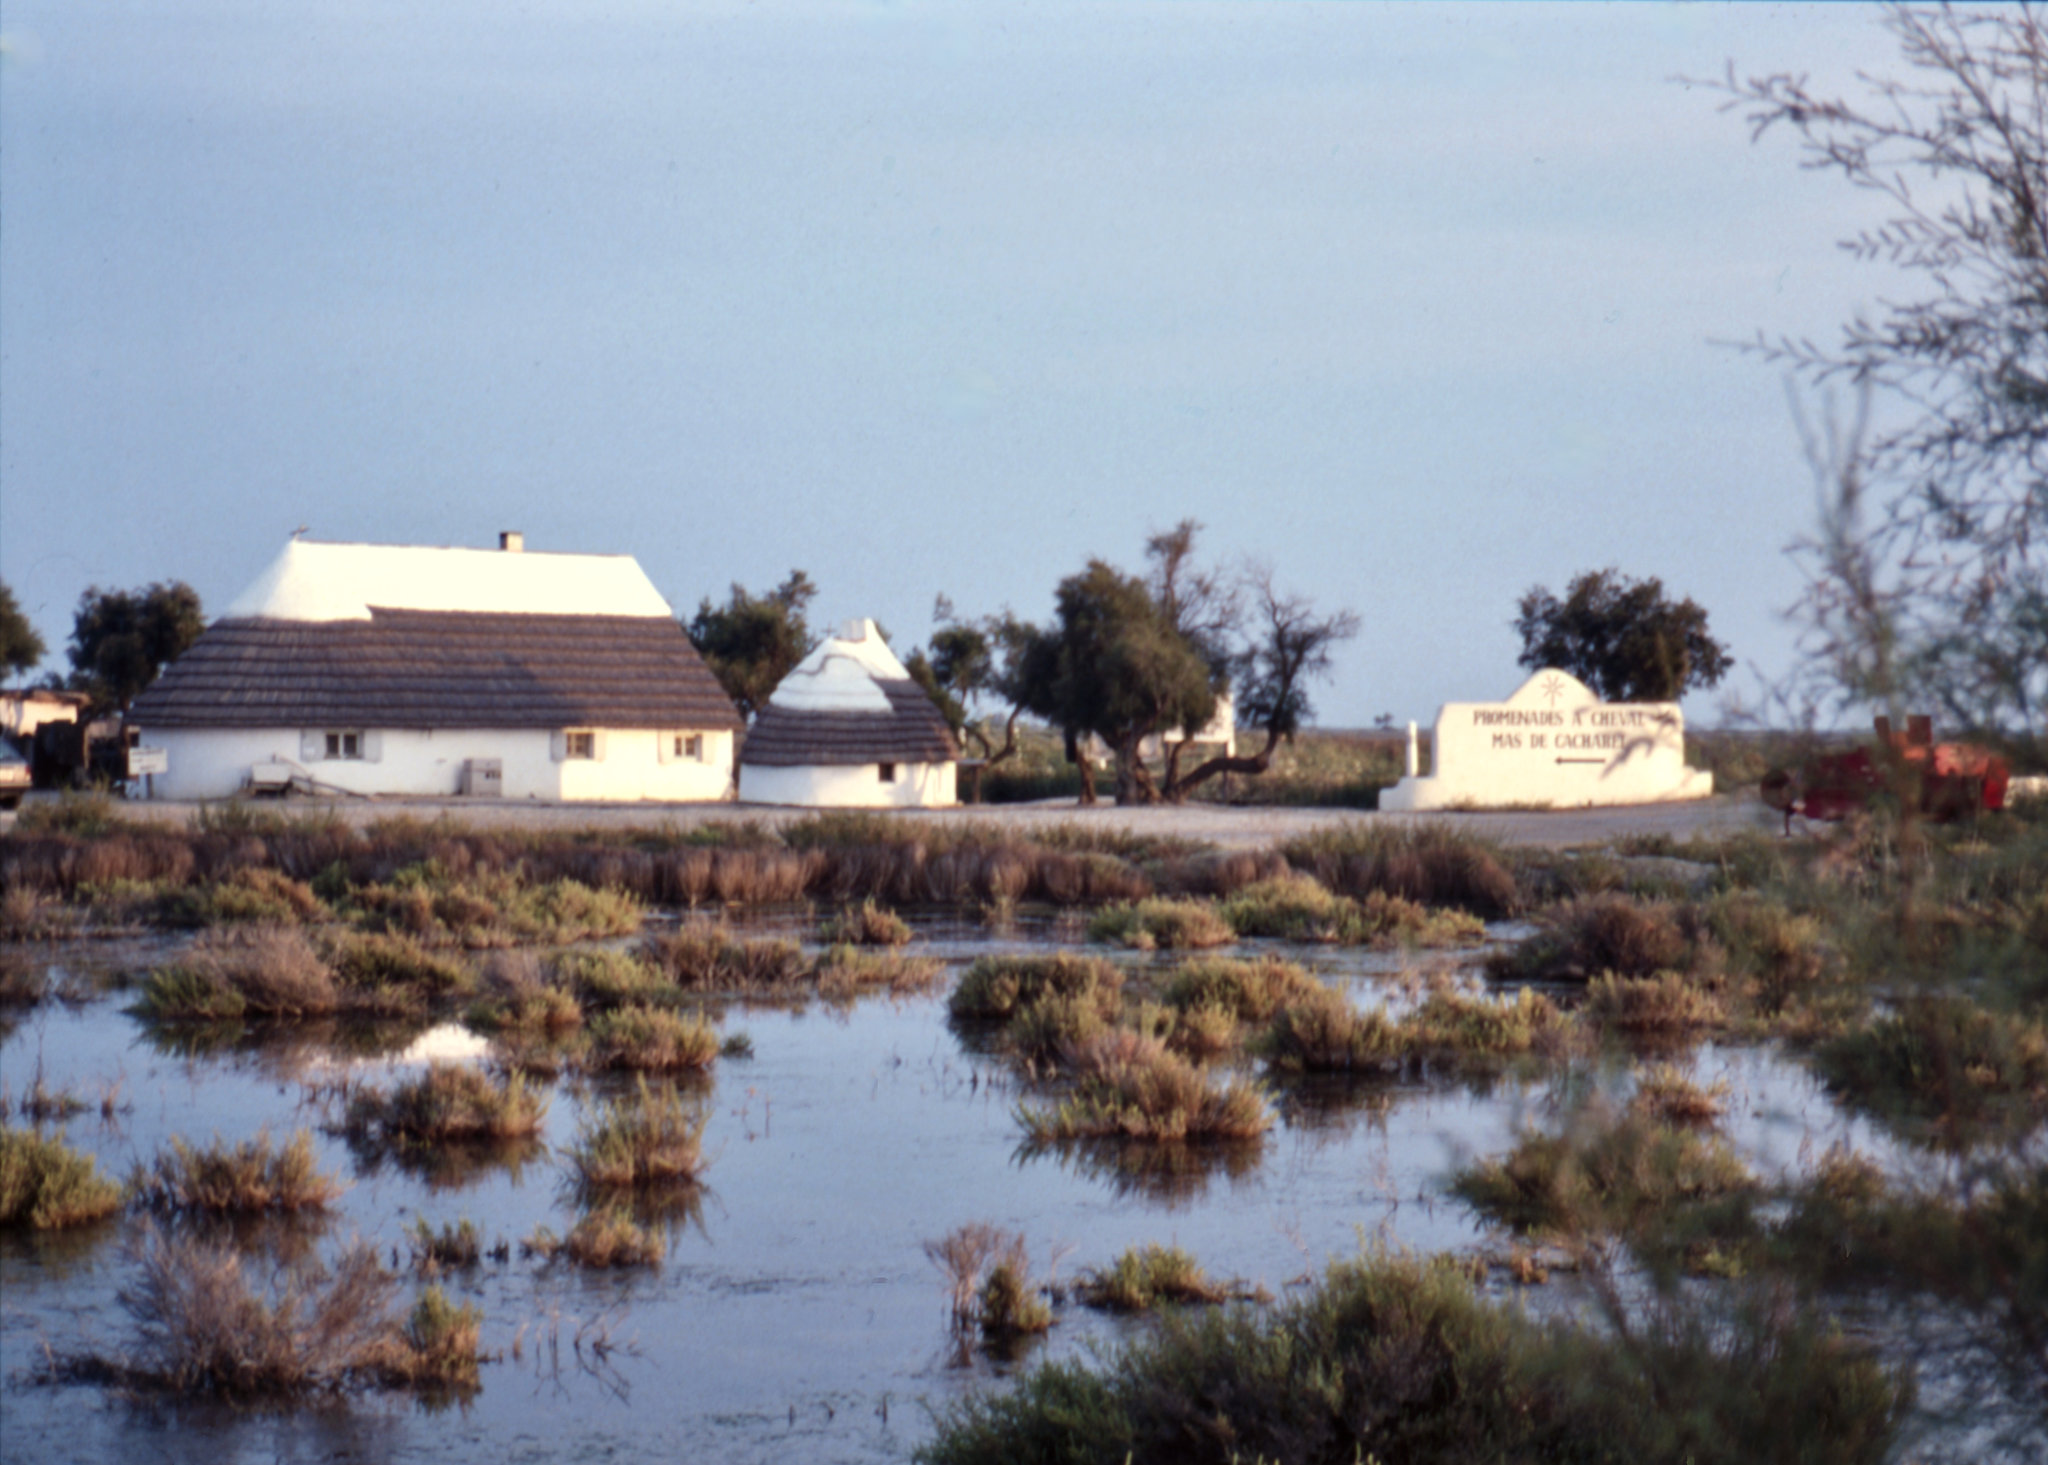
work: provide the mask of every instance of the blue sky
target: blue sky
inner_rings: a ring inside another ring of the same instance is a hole
[[[516,527],[532,549],[632,552],[677,608],[807,569],[823,620],[874,615],[905,649],[928,634],[933,599],[1045,617],[1056,581],[1096,555],[1135,569],[1146,533],[1194,516],[1212,555],[1269,560],[1282,583],[1363,620],[1317,704],[1327,726],[1432,716],[1439,701],[1503,696],[1520,680],[1509,622],[1523,590],[1609,564],[1700,600],[1750,676],[1789,668],[1797,575],[1780,551],[1812,518],[1813,490],[1776,371],[1717,342],[1768,332],[1823,338],[1894,282],[1836,250],[1871,207],[1673,77],[1803,70],[1825,85],[1898,68],[1878,11],[1856,6],[881,5],[44,3],[9,0],[0,70],[0,572],[60,655],[82,589],[180,577],[222,608],[301,524],[323,539],[484,545]]]

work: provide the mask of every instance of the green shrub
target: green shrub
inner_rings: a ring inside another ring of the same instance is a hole
[[[145,985],[139,1008],[143,1014],[159,1021],[216,1021],[237,1016],[298,1017],[331,1015],[351,1004],[336,982],[333,970],[301,930],[276,927],[248,927],[201,933],[178,961],[152,974]]]
[[[429,1286],[420,1293],[395,1339],[376,1353],[376,1370],[385,1383],[436,1393],[473,1394],[479,1387],[481,1310],[471,1305],[455,1306],[438,1286]]]
[[[1636,1036],[1672,1036],[1721,1025],[1727,1017],[1723,1003],[1715,994],[1703,990],[1679,972],[1666,972],[1650,978],[1630,978],[1609,973],[1596,978],[1587,988],[1585,1013],[1601,1027]]]
[[[1444,821],[1422,823],[1352,822],[1319,830],[1283,844],[1282,851],[1290,864],[1334,892],[1359,898],[1375,890],[1430,907],[1456,907],[1488,920],[1516,915],[1524,902],[1496,843]]]
[[[301,1128],[285,1146],[274,1147],[266,1131],[237,1145],[217,1139],[203,1150],[173,1136],[168,1153],[160,1153],[149,1167],[138,1166],[131,1187],[139,1203],[157,1210],[245,1214],[324,1210],[343,1192],[343,1184],[317,1170],[310,1131]]]
[[[1674,908],[1662,902],[1639,902],[1627,896],[1609,895],[1569,901],[1540,916],[1538,933],[1489,961],[1490,974],[1502,981],[1587,981],[1606,972],[1628,977],[1648,977],[1664,971],[1689,971],[1694,964],[1695,949]]]
[[[600,1269],[659,1265],[665,1254],[665,1242],[659,1229],[640,1225],[622,1208],[606,1205],[583,1216],[559,1245],[561,1251],[583,1266]]]
[[[912,940],[912,929],[901,917],[869,898],[857,905],[844,908],[836,918],[825,923],[820,937],[826,944],[873,945],[900,946]]]
[[[1194,1141],[1244,1139],[1262,1135],[1272,1122],[1272,1113],[1257,1088],[1240,1080],[1218,1083],[1199,1067],[1168,1051],[1159,1040],[1128,1032],[1109,1032],[1070,1046],[1064,1056],[1075,1077],[1072,1095],[1050,1110],[1020,1106],[1019,1117],[1033,1138],[1041,1141],[1094,1140]]]
[[[344,1124],[352,1134],[407,1145],[500,1141],[538,1134],[548,1107],[548,1097],[532,1088],[522,1074],[496,1079],[475,1067],[435,1062],[416,1078],[399,1083],[389,1093],[367,1089],[350,1097]]]
[[[1906,1002],[1897,1013],[1824,1043],[1816,1054],[1816,1066],[1832,1092],[1912,1136],[1950,1146],[1968,1146],[2025,1135],[2048,1118],[2048,1024],[1991,1010],[1962,997],[1938,996]]]
[[[1502,1460],[1555,1462],[1686,1461],[1701,1465],[1801,1461],[1824,1465],[1876,1465],[1895,1444],[1910,1391],[1863,1352],[1801,1315],[1739,1309],[1711,1328],[1654,1322],[1629,1336],[1532,1322],[1516,1308],[1482,1302],[1461,1270],[1408,1257],[1378,1254],[1332,1266],[1318,1287],[1275,1310],[1203,1309],[1163,1318],[1157,1329],[1095,1363],[1056,1362],[1027,1371],[1007,1390],[973,1393],[941,1416],[936,1437],[917,1454],[924,1465],[1161,1461],[1214,1465],[1257,1460],[1426,1461],[1444,1465],[1495,1465]]]
[[[414,1266],[429,1273],[447,1267],[468,1267],[476,1265],[482,1255],[482,1237],[474,1223],[465,1217],[457,1223],[445,1224],[437,1230],[419,1216],[408,1234]]]
[[[1217,1303],[1241,1294],[1238,1289],[1212,1281],[1189,1253],[1177,1247],[1170,1248],[1150,1244],[1124,1251],[1108,1269],[1084,1273],[1078,1288],[1080,1299],[1089,1306],[1120,1312],[1144,1312],[1164,1303]]]
[[[701,1015],[686,1015],[662,1009],[628,1006],[598,1015],[589,1025],[585,1063],[594,1070],[612,1069],[660,1072],[699,1071],[710,1068],[719,1054],[720,1042],[716,1027]]]
[[[1360,1011],[1340,992],[1324,987],[1287,1004],[1276,1013],[1258,1048],[1280,1070],[1301,1073],[1336,1072],[1390,1072],[1402,1066],[1408,1039],[1402,1027],[1377,1009]]]
[[[1668,1127],[1633,1113],[1568,1134],[1526,1133],[1504,1159],[1481,1161],[1457,1174],[1450,1190],[1488,1218],[1521,1231],[1568,1233],[1625,1231],[1668,1221],[1673,1210],[1684,1205],[1752,1191],[1756,1185],[1747,1168],[1724,1141],[1686,1129]]]
[[[97,1174],[95,1158],[70,1149],[60,1138],[45,1138],[27,1130],[0,1125],[0,1228],[27,1227],[39,1230],[54,1230],[97,1221],[118,1209],[122,1202],[121,1186]]]
[[[669,985],[663,972],[652,964],[624,951],[606,948],[564,953],[555,959],[554,972],[556,984],[575,994],[581,1006],[594,1010],[612,1008],[631,1003],[645,1003],[659,996]]]
[[[1118,944],[1139,950],[1185,950],[1229,944],[1237,938],[1230,925],[1206,902],[1155,897],[1133,902],[1121,902],[1104,907],[1089,921],[1088,936],[1093,941]]]
[[[402,993],[418,1004],[466,993],[476,985],[476,974],[466,962],[433,951],[409,937],[372,933],[346,933],[333,942],[328,956],[336,976],[344,987],[367,994]]]
[[[568,1155],[581,1183],[592,1190],[697,1181],[706,1164],[701,1142],[708,1116],[700,1107],[688,1106],[672,1085],[650,1090],[644,1077],[638,1077],[633,1094],[606,1100],[595,1114],[586,1118]]]
[[[1105,1020],[1113,1019],[1120,1005],[1123,975],[1113,964],[1100,958],[1061,953],[1050,955],[999,956],[981,957],[971,964],[949,998],[949,1011],[956,1020],[1001,1022],[1009,1020],[1018,1009],[1048,996],[1081,998],[1095,1004]]]
[[[909,957],[898,951],[871,951],[840,944],[823,953],[815,968],[819,994],[831,1000],[846,1000],[866,992],[883,991],[897,997],[927,993],[943,983],[946,973],[946,963],[934,958]]]
[[[1524,987],[1507,999],[1442,991],[1431,994],[1407,1023],[1414,1045],[1433,1058],[1457,1066],[1479,1065],[1536,1051],[1553,1051],[1565,1043],[1569,1021],[1546,996]]]
[[[1331,892],[1313,878],[1295,873],[1259,881],[1234,892],[1222,902],[1219,914],[1241,937],[1267,937],[1296,942],[1336,942],[1342,940],[1348,923],[1356,917],[1357,903]]]
[[[1273,937],[1296,942],[1316,942],[1349,945],[1390,945],[1398,943],[1431,946],[1458,944],[1483,938],[1485,925],[1475,916],[1456,910],[1432,910],[1409,898],[1373,888],[1357,899],[1331,893],[1308,876],[1288,875],[1255,882],[1227,897],[1220,908],[1222,916],[1240,935]]]
[[[738,940],[724,926],[694,920],[671,932],[651,934],[642,945],[645,957],[680,987],[695,992],[761,993],[787,990],[808,979],[812,970],[797,942],[782,940]]]

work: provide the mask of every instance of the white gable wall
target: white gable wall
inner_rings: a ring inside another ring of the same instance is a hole
[[[813,807],[904,808],[949,806],[957,802],[957,765],[952,762],[895,764],[895,782],[882,782],[879,765],[769,767],[742,764],[739,774],[739,796],[742,802]]]
[[[559,758],[560,730],[446,729],[330,729],[360,732],[363,758],[308,756],[324,748],[325,729],[144,729],[141,742],[167,750],[169,769],[152,780],[155,797],[179,800],[226,798],[245,790],[254,765],[280,761],[319,787],[349,794],[445,797],[458,794],[466,759],[499,759],[505,800],[707,802],[730,798],[734,752],[731,732],[702,730],[703,762],[673,756],[673,737],[695,730],[583,729],[597,733],[603,756],[590,760]]]

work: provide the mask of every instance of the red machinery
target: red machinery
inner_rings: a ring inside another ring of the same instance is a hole
[[[1933,743],[1931,717],[1910,715],[1904,736],[1893,733],[1888,717],[1875,718],[1876,746],[1817,757],[1795,774],[1775,768],[1762,780],[1763,801],[1784,813],[1788,832],[1792,815],[1835,821],[1863,808],[1885,792],[1895,792],[1929,818],[1944,821],[2005,807],[2010,772],[2005,760],[1984,748],[1969,744]]]

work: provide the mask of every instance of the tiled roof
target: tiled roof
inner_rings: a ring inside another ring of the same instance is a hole
[[[142,727],[229,727],[558,728],[580,726],[736,730],[742,725],[735,709],[676,621],[666,616],[548,615],[373,609],[370,620],[315,622],[231,618],[217,622],[132,705],[127,720]]]
[[[947,724],[925,691],[910,679],[877,679],[875,683],[886,695],[891,711],[863,712],[798,710],[770,703],[760,711],[745,738],[739,761],[744,765],[769,767],[858,765],[885,762],[943,762],[958,759],[958,750]]]

